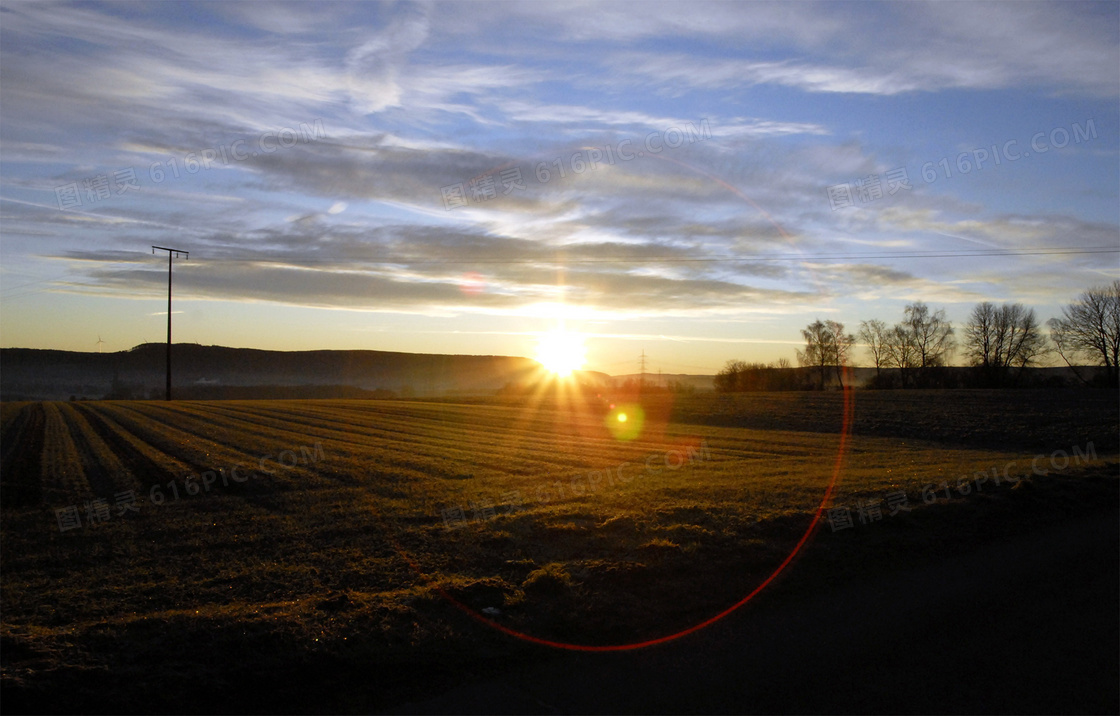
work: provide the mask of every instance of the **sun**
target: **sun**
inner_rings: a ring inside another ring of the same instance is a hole
[[[586,350],[582,336],[572,333],[560,328],[539,336],[536,360],[543,365],[546,369],[560,377],[569,377],[572,372],[580,369],[584,366]]]

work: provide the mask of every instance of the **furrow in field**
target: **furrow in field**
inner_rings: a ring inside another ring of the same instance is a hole
[[[122,413],[120,404],[100,403],[82,406],[91,424],[97,432],[114,450],[128,467],[143,495],[148,495],[154,486],[163,487],[174,480],[181,488],[186,486],[180,479],[188,474],[200,475],[208,470],[218,471],[226,467],[225,478],[221,483],[221,489],[224,494],[243,499],[249,506],[268,512],[275,512],[275,506],[269,491],[273,488],[259,476],[241,483],[228,469],[238,464],[209,467],[193,463],[163,449],[152,442],[162,440],[162,434],[154,431],[152,424],[136,423],[131,415]]]
[[[255,413],[263,417],[254,421],[271,428],[283,425],[302,425],[308,434],[328,438],[343,436],[345,440],[361,447],[367,447],[372,443],[391,448],[401,455],[434,454],[461,459],[476,451],[447,445],[454,436],[446,432],[431,432],[430,427],[415,419],[400,423],[399,418],[379,414],[372,420],[364,415],[362,424],[340,417],[338,413],[327,410],[311,412],[303,411],[296,417],[282,411]],[[462,433],[477,444],[486,433],[476,428]]]
[[[44,441],[44,413],[41,404],[32,403],[9,409],[9,419],[2,434],[2,450],[0,454],[0,505],[6,508],[18,508],[39,504],[43,498],[41,464]]]
[[[78,452],[81,463],[92,492],[100,497],[111,498],[117,493],[130,488],[133,479],[124,465],[111,448],[98,436],[84,416],[78,412],[72,404],[61,404],[60,411],[69,428],[71,438]]]
[[[368,444],[369,434],[354,430],[352,425],[347,425],[334,428],[322,426],[322,421],[314,422],[272,417],[242,406],[230,406],[208,405],[204,408],[188,404],[178,405],[174,408],[200,419],[203,411],[211,419],[236,427],[240,432],[255,435],[286,436],[285,445],[293,448],[321,438],[333,440],[340,444],[348,442],[360,447]],[[277,447],[276,442],[272,442],[265,446],[266,451],[275,451]],[[313,428],[316,430],[307,430],[303,428]]]
[[[322,441],[330,459],[314,467],[315,471],[329,474],[343,468],[353,474],[372,476],[380,484],[382,477],[426,480],[434,476],[460,477],[465,467],[470,470],[468,462],[477,464],[477,456],[462,452],[463,458],[448,449],[455,437],[446,435],[433,435],[422,445],[402,445],[400,440],[385,440],[369,436],[369,426],[354,425],[354,420],[339,424],[348,432],[325,430],[317,425],[304,424],[309,430],[294,433],[295,439],[303,443]],[[165,407],[165,419],[169,420],[173,410],[179,427],[185,427],[183,411],[205,414],[205,423],[192,432],[205,435],[213,421],[241,420],[246,404],[239,404],[236,409],[218,408],[212,403],[201,405],[183,403]],[[550,445],[523,472],[544,475],[557,472],[555,445]],[[507,453],[492,461],[497,471],[504,472],[510,459]],[[277,421],[267,426],[270,439],[281,433],[284,422]],[[275,451],[275,443],[271,441],[263,444],[264,450]],[[408,428],[415,432],[420,431],[415,421],[410,421]],[[310,421],[322,421],[318,416],[311,416]],[[585,460],[587,456],[584,450],[578,458]],[[302,403],[300,416],[307,411]],[[337,443],[335,439],[342,439],[347,443]],[[303,422],[309,418],[299,417]]]
[[[291,436],[293,440],[292,446],[320,440],[331,441],[337,446],[349,444],[357,455],[368,452],[371,445],[389,449],[401,456],[411,455],[414,451],[401,449],[399,441],[376,434],[378,431],[367,426],[357,426],[353,422],[335,421],[337,428],[329,428],[322,425],[325,421],[316,417],[304,420],[284,419],[288,417],[282,414],[278,417],[262,417],[255,419],[248,417],[244,409],[234,411],[217,408],[212,409],[208,406],[205,413],[211,418],[221,413],[221,420],[230,420],[237,424],[251,425],[257,433],[264,427],[270,436],[281,434]],[[185,405],[174,408],[190,414],[191,408]],[[275,442],[267,447],[275,450]],[[248,415],[260,415],[255,410]],[[205,427],[201,427],[197,432],[203,432]],[[292,428],[299,427],[298,431]]]
[[[252,462],[257,462],[263,457],[276,458],[276,454],[287,449],[297,453],[302,448],[312,449],[319,437],[286,427],[281,422],[272,425],[244,419],[242,411],[229,411],[210,404],[203,406],[190,403],[183,403],[172,406],[144,406],[143,411],[149,418],[167,424],[174,420],[175,428],[199,438],[212,441],[216,433],[221,436],[222,444],[231,446]]]
[[[531,423],[518,419],[513,423],[517,427],[509,432],[513,436],[493,437],[498,431],[480,432],[472,423],[473,415],[462,415],[463,427],[450,427],[440,432],[438,439],[471,446],[470,455],[485,454],[485,446],[494,446],[491,452],[508,462],[512,443],[523,454],[537,458],[542,454],[556,459],[558,450],[565,454],[564,468],[579,469],[591,461],[631,459],[674,447],[661,441],[622,444],[610,437],[604,438],[581,436],[572,439],[571,444],[579,445],[579,455],[572,454],[567,444],[538,421]],[[712,447],[729,458],[757,461],[764,460],[818,459],[831,455],[836,445],[836,438],[824,437],[817,433],[771,433],[766,431],[704,428],[704,432]],[[688,429],[681,436],[696,437],[694,429]],[[507,465],[507,471],[518,472],[514,465]],[[401,428],[415,431],[415,427],[405,424]],[[601,420],[593,416],[590,421]]]
[[[647,459],[664,459],[666,450],[681,446],[658,442],[622,444],[610,438],[604,440],[584,437],[568,442],[541,426],[542,420],[532,424],[520,418],[525,412],[518,409],[516,419],[506,419],[524,430],[534,426],[539,430],[541,450],[530,453],[522,446],[512,455],[504,440],[500,450],[505,451],[489,463],[492,469],[478,471],[477,477],[525,475],[532,481],[528,485],[522,480],[506,484],[514,487],[550,485],[556,478],[567,479],[582,472],[615,468],[624,463],[630,463],[630,470],[643,470]],[[740,472],[744,485],[754,484],[772,474],[794,470],[805,471],[823,486],[830,476],[837,443],[836,437],[812,433],[776,433],[754,430],[704,428],[702,438],[708,442],[708,454],[724,465],[719,469]],[[460,420],[471,426],[457,430],[441,429],[435,448],[447,452],[447,443],[470,446],[482,435],[489,437],[497,432],[490,426],[480,432],[471,406],[461,409]],[[467,464],[483,465],[482,450],[471,450]],[[460,489],[476,490],[486,483],[475,480],[472,487],[463,484]],[[695,429],[687,429],[687,436],[694,443],[702,437],[695,435]],[[552,418],[547,416],[543,424],[547,426]],[[431,406],[439,410],[446,410],[446,406]]]
[[[103,408],[119,425],[156,449],[172,456],[185,467],[184,473],[198,474],[207,471],[244,464],[252,461],[252,456],[232,450],[209,439],[184,430],[173,422],[176,416],[153,415],[149,407],[142,403],[114,403]]]
[[[104,404],[82,404],[77,407],[95,433],[109,448],[130,474],[131,482],[125,489],[137,488],[146,493],[152,485],[165,483],[189,468],[177,459],[157,450],[125,429],[109,416],[103,413],[96,407]]]
[[[296,425],[318,430],[355,436],[364,439],[398,440],[403,437],[411,437],[419,426],[418,421],[412,420],[402,424],[403,428],[407,428],[412,432],[408,433],[403,429],[395,429],[389,426],[394,423],[388,413],[375,413],[375,423],[363,414],[364,421],[359,424],[345,416],[349,414],[341,411],[335,406],[299,406],[298,412],[287,406],[278,406],[255,404],[251,406],[242,405],[237,407],[237,414],[243,416],[255,416],[255,418],[241,417],[248,422],[257,422],[272,428],[281,427],[288,429]]]
[[[124,425],[161,449],[171,452],[188,465],[192,474],[212,473],[231,475],[234,468],[251,479],[244,482],[222,482],[223,491],[247,499],[256,506],[271,510],[277,509],[276,493],[297,486],[302,489],[324,487],[333,483],[353,484],[348,474],[333,474],[326,470],[316,470],[311,460],[303,459],[302,444],[283,445],[283,450],[299,450],[296,466],[278,463],[277,444],[273,437],[239,432],[232,426],[220,426],[219,431],[232,445],[220,444],[210,439],[214,417],[210,412],[204,420],[191,415],[184,402],[172,405],[149,403],[132,403],[127,405],[114,405],[112,409]],[[259,466],[267,454],[272,461],[266,466]]]
[[[284,429],[279,422],[275,425],[253,425],[253,432],[244,432],[244,427],[239,427],[239,446],[257,445],[258,455],[269,454],[274,461],[279,448],[303,453],[304,448],[311,449],[310,443],[323,443],[324,452],[329,452],[330,458],[326,463],[312,466],[311,462],[288,470],[294,478],[301,471],[354,485],[361,475],[382,474],[381,468],[391,467],[399,478],[401,471],[414,478],[428,477],[434,471],[446,471],[448,466],[416,459],[414,451],[405,451],[389,442],[372,440],[362,434],[320,428],[312,431]],[[164,410],[164,418],[157,417],[160,407],[150,409],[149,414],[152,419],[167,421],[174,414],[177,426],[193,434],[205,437],[209,426],[220,413],[207,407],[205,422],[184,403]],[[245,422],[235,415],[223,414],[218,420],[233,420],[235,426],[245,426]],[[277,445],[277,439],[285,435],[292,438]],[[342,464],[348,468],[339,472]]]
[[[356,430],[352,424],[339,423],[334,428],[325,426],[322,420],[304,421],[288,420],[258,413],[243,406],[235,408],[208,406],[207,414],[233,426],[247,439],[252,439],[259,446],[260,454],[274,454],[281,448],[293,450],[310,449],[317,443],[322,443],[333,457],[354,458],[369,458],[372,454],[384,459],[398,453],[402,456],[407,454],[397,449],[394,443],[368,431]],[[332,473],[328,465],[319,465],[319,471],[335,479],[343,479],[341,475]],[[187,406],[175,406],[191,413],[191,408]]]
[[[406,411],[392,410],[401,406],[379,401],[375,407],[351,403],[302,405],[293,414],[289,405],[269,403],[268,407],[239,405],[240,410],[271,416],[269,425],[297,421],[315,431],[325,420],[342,426],[372,439],[385,439],[385,428],[398,435],[390,435],[395,445],[406,446],[420,454],[429,454],[453,460],[461,467],[488,467],[499,473],[533,475],[546,478],[558,472],[596,468],[646,457],[667,446],[656,444],[620,444],[612,439],[581,438],[569,443],[521,417],[521,409],[501,408],[487,410],[490,419],[501,418],[501,424],[480,424],[475,406],[428,405],[429,411],[421,410],[413,403],[406,404]],[[835,442],[816,434],[784,434],[779,437],[767,432],[708,428],[709,441],[724,459],[755,463],[780,460],[786,464],[818,461],[831,455]],[[339,413],[359,416],[360,420],[338,420]],[[517,436],[509,437],[506,426],[517,425]],[[433,412],[439,412],[437,426],[431,419]],[[431,465],[420,465],[421,470],[429,470]],[[511,443],[520,445],[511,452]],[[588,419],[597,423],[598,415]],[[545,424],[553,418],[546,415]]]
[[[494,445],[508,452],[511,443],[519,447],[523,444],[530,449],[537,446],[546,451],[555,449],[557,441],[567,440],[578,442],[581,446],[600,445],[608,449],[628,447],[611,438],[603,427],[604,416],[591,413],[556,412],[549,410],[535,411],[529,416],[522,408],[490,408],[494,421],[487,425],[476,412],[477,406],[454,406],[455,415],[449,414],[449,406],[431,406],[444,414],[438,415],[414,411],[407,421],[402,421],[401,429],[414,429],[413,417],[429,424],[437,420],[447,427],[439,432],[441,436],[484,438],[485,444]],[[781,455],[785,450],[772,448],[774,442],[769,436],[764,440],[757,440],[754,450],[760,454]],[[641,450],[651,450],[673,446],[658,440],[640,440],[628,445]],[[816,434],[807,436],[799,442],[807,444],[819,444],[821,438]],[[681,436],[692,435],[697,431],[690,428],[680,430]],[[557,424],[576,427],[565,430],[556,430]],[[341,410],[361,410],[350,406],[339,406]]]
[[[79,452],[73,441],[69,428],[60,410],[58,403],[47,402],[42,404],[44,415],[44,442],[41,467],[44,498],[51,504],[77,500],[88,495],[90,488],[83,471]]]
[[[286,405],[273,406],[270,400],[268,406],[262,403],[242,404],[235,406],[222,406],[218,408],[247,422],[253,422],[273,428],[280,427],[290,430],[292,426],[305,426],[309,428],[321,429],[350,434],[365,438],[375,437],[382,438],[394,438],[392,431],[383,430],[380,425],[374,426],[367,422],[359,424],[341,414],[331,407],[315,406],[298,406],[298,410]]]
[[[0,435],[5,434],[14,421],[29,403],[25,401],[17,402],[0,402]]]
[[[400,444],[450,457],[467,464],[482,465],[501,463],[504,472],[529,473],[544,457],[555,463],[558,458],[565,468],[579,468],[589,459],[616,456],[621,446],[614,440],[581,436],[575,441],[580,451],[579,456],[571,455],[564,449],[570,446],[558,443],[563,438],[544,430],[536,430],[519,422],[515,415],[504,415],[500,424],[484,424],[474,412],[457,414],[452,421],[445,415],[433,419],[432,414],[413,410],[406,414],[382,412],[372,413],[357,406],[339,405],[314,413],[315,417],[338,414],[343,411],[360,416],[365,424],[363,434],[384,439],[390,439]],[[273,412],[279,420],[291,419],[280,410]],[[342,423],[353,427],[354,420],[347,420]],[[369,424],[376,420],[376,430]]]
[[[363,422],[339,419],[338,408],[324,408],[316,411],[302,410],[296,418],[280,409],[270,410],[267,425],[290,424],[297,421],[308,428],[308,432],[327,437],[330,433],[322,426],[327,422],[346,427],[346,435],[365,448],[372,441],[389,447],[412,463],[412,467],[423,472],[435,467],[441,472],[460,472],[465,468],[489,468],[505,472],[521,473],[540,472],[539,465],[542,461],[552,464],[561,463],[563,468],[580,467],[599,452],[611,455],[617,455],[617,444],[608,440],[593,449],[592,444],[585,439],[581,442],[579,454],[569,456],[554,437],[534,438],[532,446],[520,445],[521,450],[511,451],[510,437],[494,438],[504,431],[491,426],[474,424],[463,415],[463,425],[457,426],[449,421],[432,422],[416,418],[408,418],[382,413],[372,415],[360,413]],[[438,465],[425,461],[436,460]]]

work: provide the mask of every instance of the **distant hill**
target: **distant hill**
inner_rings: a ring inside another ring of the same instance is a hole
[[[384,397],[389,394],[422,396],[495,391],[510,383],[529,381],[542,370],[536,361],[519,357],[423,354],[362,350],[274,351],[176,343],[172,357],[174,397],[187,399],[277,397]],[[0,349],[0,399],[67,400],[70,396],[92,398],[142,398],[163,396],[165,381],[165,344],[143,344],[125,352],[97,353],[15,348]]]

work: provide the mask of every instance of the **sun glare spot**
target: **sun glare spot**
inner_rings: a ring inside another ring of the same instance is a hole
[[[627,442],[637,439],[643,433],[645,415],[641,405],[634,403],[629,403],[613,407],[606,419],[606,426],[617,440]]]
[[[572,372],[580,369],[584,366],[586,350],[581,336],[568,332],[562,329],[558,329],[542,335],[539,338],[536,360],[543,365],[546,369],[559,376],[564,377],[570,376]]]

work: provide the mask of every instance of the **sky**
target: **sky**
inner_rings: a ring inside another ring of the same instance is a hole
[[[714,374],[727,360],[794,360],[803,327],[815,320],[897,322],[911,301],[943,309],[959,330],[978,301],[1023,302],[1044,322],[1081,292],[1120,277],[1120,6],[1115,2],[693,3],[300,2],[0,3],[0,346],[112,352],[166,339],[168,255],[152,245],[189,251],[173,263],[174,341],[279,350],[360,349],[534,357],[541,336],[560,327],[586,346],[587,367],[616,375],[637,372],[643,351],[649,371]]]

